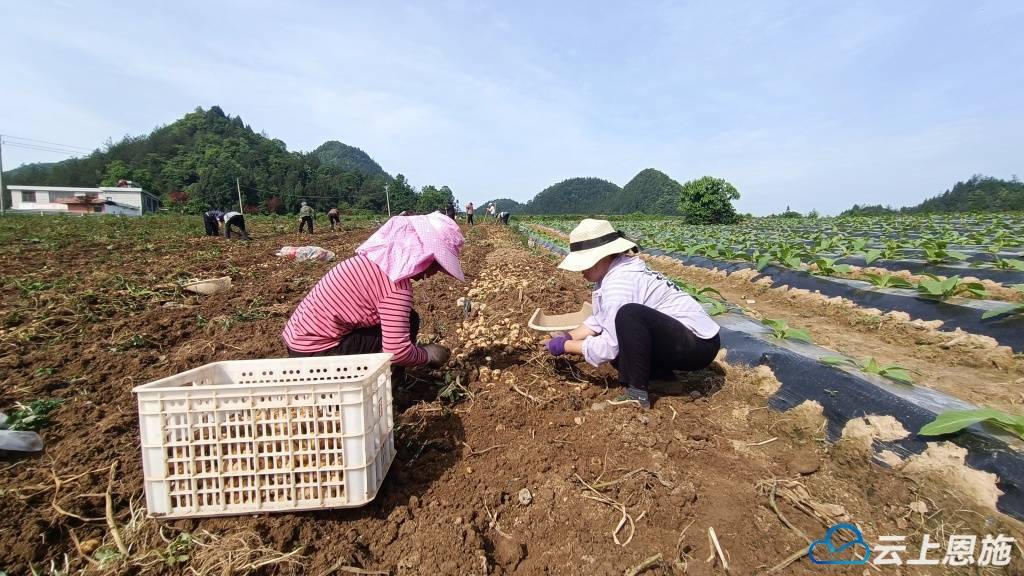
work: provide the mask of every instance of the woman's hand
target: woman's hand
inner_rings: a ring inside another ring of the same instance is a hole
[[[450,351],[446,347],[436,344],[427,344],[422,347],[427,351],[428,357],[428,365],[435,368],[443,366],[450,359]]]
[[[565,347],[565,343],[570,340],[567,336],[556,336],[547,341],[546,346],[549,353],[553,356],[561,356],[566,352]]]

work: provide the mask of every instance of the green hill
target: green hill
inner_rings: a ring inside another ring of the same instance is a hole
[[[361,149],[333,140],[326,142],[314,150],[311,154],[317,157],[322,165],[334,166],[347,171],[357,172],[367,176],[376,176],[390,178],[380,165]]]
[[[622,189],[614,183],[602,179],[579,177],[564,180],[547,188],[539,193],[525,205],[525,212],[533,214],[593,213],[597,214],[606,213],[618,203],[622,194]]]
[[[3,176],[5,181],[9,178],[15,183],[27,183],[30,181],[40,181],[40,179],[45,178],[52,172],[57,163],[51,162],[41,162],[37,163],[26,164],[5,172]]]
[[[870,205],[855,205],[839,215],[843,216],[857,215],[866,216],[901,213],[977,212],[999,212],[1024,210],[1024,184],[1015,178],[1006,180],[974,174],[968,181],[958,182],[950,189],[937,196],[926,200],[915,206],[904,207],[897,210],[890,206]]]
[[[506,210],[520,214],[627,214],[636,212],[649,214],[679,215],[678,205],[682,191],[682,185],[657,169],[649,168],[638,173],[623,189],[609,181],[592,177],[580,177],[567,179],[546,188],[525,204],[506,198],[493,200],[499,211]]]
[[[293,212],[304,198],[320,210],[335,205],[356,207],[379,211],[385,210],[384,185],[392,179],[368,155],[356,148],[332,140],[310,153],[289,152],[284,142],[255,132],[238,117],[227,116],[217,105],[207,110],[199,108],[171,124],[159,127],[146,136],[127,137],[87,156],[50,164],[27,165],[4,173],[4,183],[61,186],[80,186],[115,185],[119,179],[128,179],[163,197],[164,206],[195,212],[210,206],[222,208],[237,206],[236,177],[239,181],[246,211]]]
[[[957,182],[952,188],[937,196],[924,201],[918,205],[904,210],[913,213],[944,212],[995,212],[1024,210],[1024,183],[1014,179],[1009,181],[980,175],[975,175],[965,182]]]
[[[682,185],[662,172],[652,168],[648,168],[637,174],[623,189],[622,200],[616,213],[630,213],[637,212],[649,214],[672,215],[679,215],[679,203],[682,192]]]

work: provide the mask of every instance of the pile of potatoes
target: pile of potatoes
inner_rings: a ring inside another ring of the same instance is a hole
[[[530,280],[522,279],[515,274],[515,270],[506,267],[502,269],[492,269],[484,271],[473,284],[467,295],[470,300],[485,300],[489,297],[503,293],[516,294],[520,291],[526,291],[530,285]]]
[[[535,347],[536,342],[535,338],[528,329],[517,323],[513,323],[507,318],[499,319],[479,315],[474,318],[463,322],[461,327],[456,330],[457,341],[461,343],[455,346],[453,350],[453,355],[456,361],[461,362],[465,361],[467,357],[481,350],[488,351],[494,351],[499,348],[506,353],[510,353],[517,349],[526,349]]]

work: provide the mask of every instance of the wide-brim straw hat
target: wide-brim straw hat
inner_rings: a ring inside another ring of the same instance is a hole
[[[625,238],[621,232],[614,229],[608,220],[585,219],[569,234],[569,253],[558,266],[562,269],[579,272],[589,269],[604,257],[609,255],[622,253],[637,247],[635,243]]]

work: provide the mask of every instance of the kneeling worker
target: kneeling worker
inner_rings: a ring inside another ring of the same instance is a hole
[[[697,301],[663,276],[650,270],[642,260],[634,255],[638,247],[604,220],[584,219],[570,234],[570,252],[558,267],[563,269],[580,272],[586,280],[597,284],[592,297],[593,315],[571,332],[557,334],[546,343],[547,350],[556,357],[566,353],[580,354],[593,366],[610,361],[618,370],[620,384],[625,387],[625,395],[618,397],[615,402],[634,402],[648,409],[651,405],[648,389],[650,379],[671,376],[673,370],[694,371],[707,367],[715,358],[720,348],[719,327]]]
[[[365,242],[355,249],[356,254],[332,268],[308,293],[290,317],[281,336],[291,357],[309,356],[363,354],[383,352],[392,353],[392,363],[401,367],[428,365],[438,367],[447,362],[451,352],[443,346],[431,343],[421,347],[415,343],[420,320],[413,308],[413,280],[421,280],[441,271],[461,281],[465,278],[458,258],[465,241],[456,223],[439,212],[422,216],[397,216],[390,219]]]

